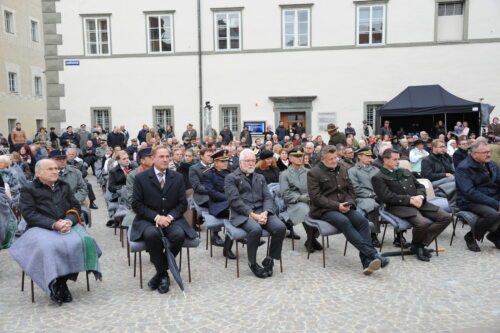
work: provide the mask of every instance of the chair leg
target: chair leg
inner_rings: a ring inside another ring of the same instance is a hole
[[[227,270],[228,261],[228,257],[226,254],[225,259],[225,267]],[[239,241],[235,241],[237,247],[237,242]]]
[[[452,219],[452,222],[453,230],[450,242],[450,246],[452,245],[453,239],[455,235],[456,227],[458,223],[459,218],[458,217],[457,215],[455,220]]]
[[[401,249],[401,254],[402,260],[406,260],[404,258],[404,245],[402,239],[402,234],[401,232],[397,234],[399,238]]]
[[[206,233],[206,250],[208,250],[209,235],[209,231],[207,228]]]
[[[143,283],[142,278],[143,280],[142,271],[142,259],[141,252],[143,251],[140,251],[139,254],[139,272],[140,284],[140,288],[143,289]]]
[[[89,273],[91,272],[87,271],[86,272],[86,279],[87,287],[87,291],[90,292],[89,277]]]
[[[135,279],[136,275],[136,262],[137,252],[134,252],[134,268],[133,273],[134,271],[133,276]]]
[[[323,259],[323,268],[326,268],[325,257],[325,253],[324,238],[325,238],[322,234],[322,245],[323,251],[322,249]]]
[[[121,247],[124,248],[124,229],[121,225],[120,223],[120,233]]]
[[[187,249],[187,256],[188,272],[188,280],[190,284],[191,282],[191,276],[190,259],[190,251],[188,247]]]
[[[294,230],[292,225],[291,229],[292,237],[292,251],[294,251]]]
[[[329,245],[329,236],[326,237],[327,243],[327,248],[331,247]]]
[[[237,278],[239,278],[239,250],[238,243],[236,240],[236,257],[237,273]],[[227,261],[227,256],[226,259]]]
[[[385,223],[385,225],[382,238],[380,244],[380,252],[382,251],[383,243],[384,243],[384,239],[385,237],[388,224],[389,223]]]
[[[25,273],[23,270],[22,272],[22,277],[21,286],[21,290],[23,293],[24,289]]]
[[[213,245],[212,240],[213,232],[214,231],[210,230],[210,241],[209,239],[210,245],[210,257],[213,257]]]
[[[34,294],[34,284],[32,279],[30,279],[31,281],[31,299],[32,303],[35,303]]]
[[[283,267],[282,262],[282,258],[280,258],[280,270],[282,274],[283,272]]]
[[[346,238],[344,252],[344,256],[346,256],[346,253],[348,242]]]
[[[130,245],[128,239],[128,237],[126,241],[127,245],[127,255],[128,265],[130,268],[131,263],[130,252]]]
[[[183,250],[181,247],[179,254],[179,272],[181,272],[182,268],[182,254]]]
[[[439,256],[438,248],[437,237],[435,239],[435,248],[436,256]]]

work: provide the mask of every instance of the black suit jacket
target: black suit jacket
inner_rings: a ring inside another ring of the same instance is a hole
[[[123,170],[119,164],[118,165],[111,169],[109,172],[108,190],[113,194],[120,190],[122,186],[126,185],[126,176]]]
[[[151,225],[155,225],[154,219],[158,214],[166,216],[171,215],[174,219],[172,225],[179,225],[184,231],[187,238],[193,239],[197,237],[196,232],[188,224],[183,217],[183,215],[187,208],[187,203],[183,178],[181,174],[171,170],[167,170],[165,176],[165,184],[162,190],[154,169],[154,167],[144,172],[137,174],[134,181],[134,185],[132,203],[132,207],[136,215],[132,225],[131,236],[131,240],[135,241],[141,238],[143,233],[147,226]]]

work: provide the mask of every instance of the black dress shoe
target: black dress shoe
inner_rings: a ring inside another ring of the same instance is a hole
[[[160,285],[161,275],[158,273],[157,273],[149,280],[148,285],[151,290],[155,290],[158,289],[159,283]]]
[[[255,276],[262,279],[268,277],[268,274],[266,270],[262,267],[256,263],[251,265],[250,264],[250,268],[252,272],[253,272]]]
[[[115,223],[114,219],[111,219],[107,221],[106,224],[107,227],[114,228],[115,224]]]
[[[420,247],[423,251],[423,255],[430,259],[432,256],[432,251],[422,246],[415,245],[411,245],[410,250],[411,253],[416,255],[418,254],[418,250]]]
[[[98,209],[98,206],[93,202],[91,202],[89,206],[90,209]]]
[[[381,255],[379,252],[375,257],[381,261],[381,268],[385,268],[390,263],[390,259]]]
[[[233,253],[231,249],[223,249],[223,256],[228,258],[228,259],[232,260],[236,259],[236,255]]]
[[[480,252],[481,250],[478,245],[471,232],[468,232],[464,237],[464,239],[469,250],[473,251],[474,252]]]
[[[224,245],[224,240],[217,234],[219,233],[213,233],[212,236],[211,241],[212,245],[219,247],[223,247]]]
[[[416,250],[416,255],[417,259],[425,262],[429,262],[430,260],[430,258],[426,255],[423,247],[422,246],[418,246]]]
[[[167,272],[160,278],[160,281],[158,287],[158,292],[161,294],[167,293],[169,291],[170,279]]]
[[[376,234],[374,233],[372,233],[371,236],[372,241],[372,245],[375,247],[380,247],[381,245],[378,239]]]
[[[300,240],[301,239],[299,235],[297,235],[293,230],[289,232],[286,236],[286,238],[297,240]]]
[[[314,238],[313,236],[312,241],[312,245],[314,249],[319,251],[323,250],[323,246],[318,242],[317,238]]]
[[[60,306],[63,304],[63,301],[61,297],[61,290],[60,286],[56,280],[49,285],[50,293],[50,299]]]
[[[497,249],[500,249],[500,239],[496,239],[492,234],[491,232],[485,237],[494,244]]]
[[[61,302],[67,303],[72,302],[73,299],[68,287],[66,283],[62,283],[59,288],[60,294],[60,299],[63,301]]]
[[[400,235],[402,236],[400,237],[396,237],[393,243],[394,246],[397,247],[401,247],[401,244],[400,239],[401,237],[401,239],[403,243],[403,248],[406,249],[410,247],[411,245],[411,243],[407,242],[404,236]]]
[[[267,274],[268,277],[271,277],[273,274],[273,270],[274,262],[272,258],[268,257],[267,257],[262,261],[262,265]]]
[[[285,224],[286,228],[289,232],[286,236],[286,238],[297,240],[300,240],[300,236],[295,233],[293,229],[293,224],[289,219]]]

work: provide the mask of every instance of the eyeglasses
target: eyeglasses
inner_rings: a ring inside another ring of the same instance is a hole
[[[256,163],[256,159],[246,159],[242,160],[243,162],[248,163]]]

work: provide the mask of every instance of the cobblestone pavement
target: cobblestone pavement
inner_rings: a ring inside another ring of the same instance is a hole
[[[105,227],[106,218],[105,203],[97,190],[100,210],[92,212],[94,224],[90,230],[103,250],[101,265],[104,277],[102,282],[91,281],[91,291],[87,293],[84,275],[75,283],[69,282],[75,301],[58,307],[35,285],[35,303],[31,304],[28,281],[24,292],[20,292],[21,270],[6,251],[0,251],[0,332],[233,332],[472,332],[477,333],[500,332],[500,253],[488,240],[481,244],[482,253],[473,253],[467,250],[463,238],[468,227],[458,229],[458,236],[450,248],[451,226],[441,235],[439,246],[446,250],[437,257],[433,257],[430,263],[421,262],[409,255],[404,262],[396,256],[388,267],[368,277],[362,274],[357,252],[348,245],[347,256],[343,256],[344,237],[340,234],[331,238],[326,258],[326,269],[322,268],[322,253],[313,253],[309,261],[303,243],[304,239],[296,242],[296,251],[291,251],[291,241],[286,238],[283,251],[283,273],[276,272],[272,278],[261,280],[253,277],[246,263],[246,251],[241,251],[241,278],[236,278],[234,261],[225,269],[221,248],[214,248],[214,258],[204,248],[205,234],[202,235],[202,246],[191,251],[192,283],[188,284],[185,256],[182,273],[186,286],[186,298],[175,284],[165,296],[149,290],[146,284],[154,270],[146,254],[143,258],[145,288],[140,290],[138,278],[133,278],[133,268],[128,266],[126,252],[111,229]],[[392,250],[392,235],[385,241],[386,249]],[[297,231],[304,238],[304,231],[300,226]],[[263,246],[258,254],[262,258],[264,251]],[[90,177],[96,190],[95,179]]]

